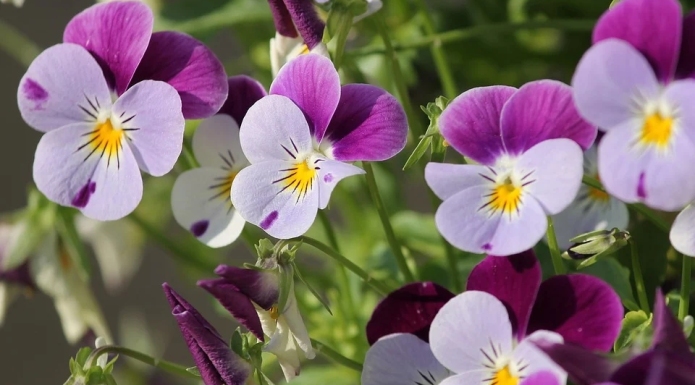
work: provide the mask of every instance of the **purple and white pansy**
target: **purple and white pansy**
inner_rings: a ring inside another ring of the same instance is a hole
[[[521,252],[532,247],[542,238],[547,226],[547,216],[557,214],[566,208],[574,199],[580,187],[582,178],[582,150],[590,147],[596,137],[597,129],[583,121],[574,108],[571,87],[556,81],[544,80],[528,83],[519,89],[503,86],[476,88],[463,93],[451,102],[439,119],[441,134],[458,152],[478,163],[474,165],[428,163],[425,172],[426,181],[435,194],[444,201],[438,209],[435,218],[439,231],[451,244],[465,251],[505,256]]]
[[[249,164],[241,149],[239,138],[239,128],[249,108],[257,101],[266,95],[266,91],[258,81],[243,75],[228,78],[230,95],[218,114],[201,122],[193,136],[192,147],[194,155],[201,167],[183,172],[177,179],[173,187],[171,203],[174,217],[179,224],[190,231],[197,239],[211,247],[221,247],[232,243],[242,232],[245,222],[238,211],[234,209],[231,200],[231,191],[234,180],[239,171]]]
[[[623,0],[601,17],[593,32],[594,46],[585,53],[577,68],[572,82],[577,109],[584,118],[607,133],[598,147],[599,173],[606,189],[610,194],[627,203],[641,202],[656,209],[672,211],[681,209],[695,197],[695,170],[691,166],[695,161],[695,51],[695,14],[683,18],[680,3],[675,0]]]
[[[363,173],[361,169],[346,162],[357,161],[379,161],[388,159],[398,153],[405,145],[407,133],[407,123],[403,109],[394,97],[382,89],[368,84],[350,84],[341,87],[338,73],[329,59],[317,54],[307,54],[297,58],[283,67],[270,87],[270,95],[263,98],[251,107],[241,125],[240,134],[241,148],[251,164],[236,175],[232,192],[232,202],[245,220],[260,227],[273,237],[286,239],[302,235],[312,225],[318,210],[327,207],[333,187],[343,178]]]

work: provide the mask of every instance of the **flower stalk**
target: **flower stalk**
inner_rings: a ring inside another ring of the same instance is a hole
[[[689,313],[689,307],[691,284],[692,258],[685,255],[682,255],[683,260],[682,267],[680,298],[678,313],[678,317],[682,322]]]
[[[567,270],[562,259],[558,244],[557,239],[554,228],[552,217],[548,216],[547,219],[548,224],[547,227],[547,236],[548,244],[555,273],[557,275],[565,274]]]
[[[38,56],[41,51],[38,46],[18,30],[12,26],[0,20],[0,34],[3,38],[0,41],[0,48],[25,67],[28,67],[34,59]]]
[[[641,308],[645,313],[650,314],[650,309],[643,276],[636,244],[632,238],[629,240],[631,252],[631,260],[633,271],[633,275],[637,292],[638,300]]]
[[[452,99],[457,96],[457,91],[456,86],[452,72],[448,62],[447,56],[440,43],[436,42],[431,45],[430,49],[444,93],[447,98]],[[416,5],[419,9],[420,14],[423,20],[423,26],[427,37],[431,37],[436,35],[434,24],[430,13],[424,0],[417,0]]]
[[[335,363],[358,372],[362,372],[363,368],[362,364],[344,356],[339,353],[321,342],[314,339],[311,339],[313,345],[316,351]]]
[[[92,367],[97,365],[98,358],[104,354],[114,354],[123,355],[170,373],[184,377],[191,378],[200,378],[199,376],[189,371],[187,367],[167,361],[158,359],[137,351],[123,347],[114,345],[108,345],[96,349],[88,356],[86,363],[86,367]]]

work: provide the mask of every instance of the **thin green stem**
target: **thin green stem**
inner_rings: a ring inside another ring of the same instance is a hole
[[[447,44],[455,42],[459,42],[480,36],[489,34],[510,33],[520,30],[535,29],[555,29],[567,31],[592,31],[596,21],[593,19],[561,19],[559,20],[533,21],[521,23],[497,23],[480,25],[462,29],[453,30],[429,36],[419,39],[414,39],[404,43],[395,43],[390,47],[370,46],[350,51],[350,56],[362,56],[380,54],[387,54],[391,52],[428,47],[435,45],[441,46]]]
[[[455,81],[447,59],[446,53],[439,42],[435,41],[430,47],[430,49],[444,93],[447,98],[452,99],[457,96],[457,91]],[[431,37],[436,35],[434,23],[430,13],[424,0],[417,0],[416,4],[419,9],[420,14],[423,19],[423,25],[426,36]]]
[[[329,15],[328,25],[337,25],[338,27],[336,35],[331,37],[335,40],[335,49],[333,53],[333,60],[336,70],[341,68],[343,61],[345,50],[346,41],[353,24],[353,17],[352,13],[342,7],[334,7]],[[331,22],[337,19],[337,22],[333,23]]]
[[[678,315],[681,322],[689,313],[689,308],[691,285],[692,257],[687,256],[681,254],[683,259],[682,267],[681,282],[680,298]]]
[[[230,27],[242,24],[271,21],[272,19],[271,15],[266,6],[261,2],[252,1],[240,2],[235,1],[215,11],[199,17],[180,22],[165,19],[158,17],[155,24],[155,30],[176,30],[190,34],[198,34]]]
[[[650,314],[650,309],[643,276],[636,243],[630,238],[631,258],[632,268],[635,286],[637,293],[638,300],[641,308],[645,313]]]
[[[292,241],[303,242],[321,251],[328,256],[332,258],[340,264],[344,266],[349,270],[362,279],[364,282],[378,293],[384,296],[392,290],[388,286],[372,277],[366,272],[347,258],[328,246],[317,240],[306,236],[302,236],[294,239]]]
[[[0,48],[17,61],[27,68],[31,63],[39,54],[41,50],[38,46],[17,29],[0,19]]]
[[[390,219],[380,195],[372,167],[369,162],[362,162],[366,175],[367,186],[373,202],[379,215],[387,239],[397,264],[407,283],[415,281],[414,275],[412,273],[403,254],[400,243],[396,237],[391,224]]]
[[[200,166],[195,157],[192,150],[190,141],[184,140],[182,150],[182,157],[184,161],[185,170],[188,170],[200,167]]]
[[[548,216],[547,219],[548,224],[547,227],[547,235],[548,245],[552,261],[556,275],[566,274],[566,267],[563,262],[557,240],[553,222],[552,217]]]
[[[90,273],[89,268],[89,256],[75,224],[75,219],[70,209],[63,207],[58,207],[57,211],[59,220],[57,224],[57,229],[65,246],[71,256],[77,258],[76,262],[80,265],[80,273],[83,273],[83,279],[88,281]]]
[[[363,369],[363,364],[348,358],[342,355],[333,349],[322,343],[314,339],[311,339],[313,346],[317,352],[323,355],[330,360],[336,363],[361,373]]]
[[[170,373],[189,378],[195,378],[200,379],[200,377],[188,371],[187,367],[163,360],[158,359],[134,350],[119,346],[111,345],[98,348],[93,351],[87,359],[86,364],[87,367],[92,367],[96,365],[97,360],[101,355],[110,353],[113,354],[123,355],[160,369]]]

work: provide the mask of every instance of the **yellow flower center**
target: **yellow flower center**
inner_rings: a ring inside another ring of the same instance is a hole
[[[278,305],[276,304],[271,307],[269,311],[270,316],[273,320],[277,320],[279,317],[279,312]]]
[[[508,366],[505,367],[498,371],[495,375],[490,385],[518,385],[519,381],[518,377],[512,375],[510,371]]]
[[[109,118],[104,123],[97,123],[96,128],[88,134],[88,142],[80,148],[90,145],[91,151],[85,160],[95,154],[101,158],[106,155],[110,165],[111,157],[116,157],[119,165],[120,165],[120,153],[122,149],[122,140],[124,136],[124,131],[119,128],[114,128]]]
[[[511,213],[518,210],[518,207],[520,203],[522,190],[521,186],[515,186],[510,178],[506,178],[504,182],[497,185],[489,196],[490,200],[488,204],[493,211],[502,211],[506,213]]]
[[[231,188],[234,180],[238,172],[234,171],[229,171],[228,175],[223,177],[215,178],[220,183],[210,186],[210,189],[214,191],[214,196],[210,199],[220,198],[223,200],[229,200],[231,203]]]
[[[654,145],[662,148],[668,145],[673,133],[673,118],[669,117],[663,117],[660,113],[655,113],[646,118],[641,134],[641,142],[648,145]]]
[[[283,188],[280,192],[287,190],[294,194],[295,193],[299,194],[297,200],[298,200],[305,196],[313,189],[313,182],[318,173],[315,164],[309,164],[309,157],[303,160],[293,164],[293,167],[281,171],[287,172],[286,176],[275,181],[272,183],[282,183]]]
[[[610,196],[605,192],[601,190],[592,187],[588,187],[588,197],[596,201],[603,202],[608,202],[610,198]],[[599,175],[595,175],[596,180],[600,181]]]
[[[305,44],[303,44],[300,51],[298,55],[308,54],[310,51],[309,47]]]

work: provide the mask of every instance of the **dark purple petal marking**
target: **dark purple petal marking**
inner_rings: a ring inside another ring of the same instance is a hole
[[[47,91],[37,82],[30,78],[26,78],[26,79],[22,87],[22,89],[27,99],[35,102],[36,104],[35,109],[42,109],[42,103],[48,99],[49,95]]]
[[[275,273],[264,271],[263,272],[251,269],[247,269],[224,265],[220,265],[215,269],[215,273],[237,288],[240,292],[247,296],[255,303],[263,309],[268,310],[279,301],[279,279]]]
[[[330,173],[326,173],[328,174],[325,174],[323,180],[325,181],[323,182],[329,183],[333,181],[333,175]]]
[[[268,230],[277,219],[279,215],[278,211],[273,211],[261,221],[260,226],[263,230]]]
[[[89,180],[78,192],[71,202],[73,206],[78,208],[82,208],[86,207],[90,199],[91,195],[95,193],[96,189],[96,182]]]
[[[486,244],[482,245],[482,249],[486,251],[488,251],[492,249],[492,244],[488,243],[484,243]]]
[[[209,226],[209,221],[207,220],[201,220],[196,222],[191,225],[190,230],[193,235],[197,237],[200,237],[205,234]]]
[[[637,189],[637,194],[640,199],[646,199],[647,195],[645,185],[645,172],[642,172],[639,177],[639,179]]]

